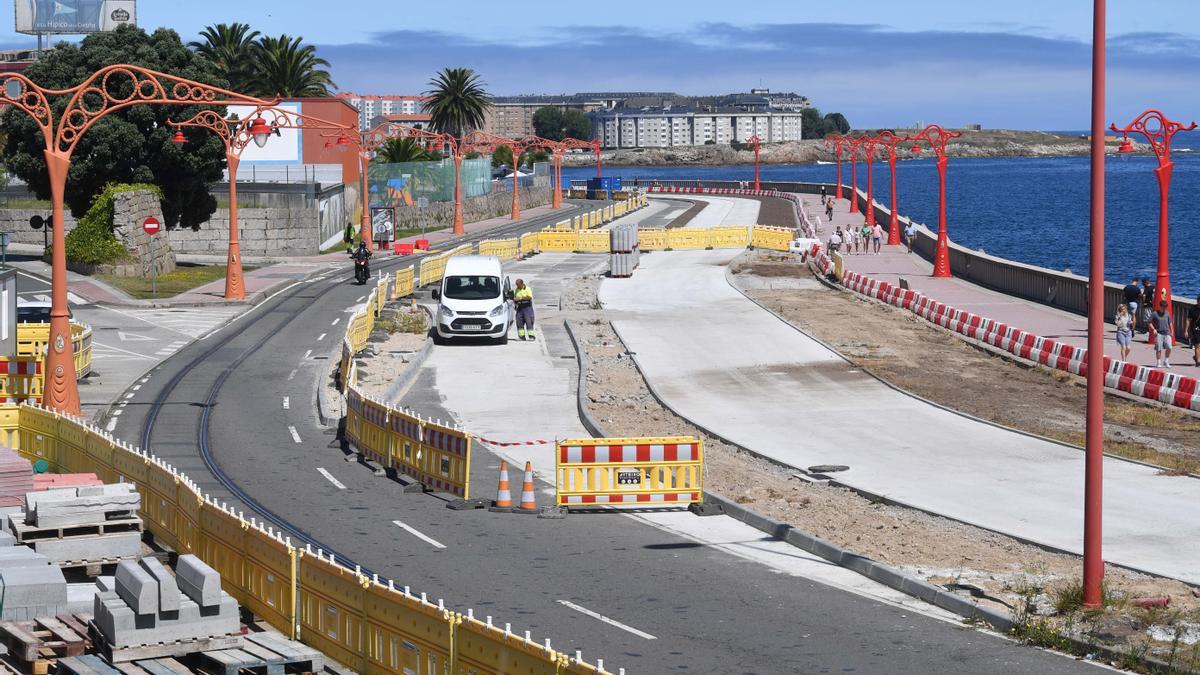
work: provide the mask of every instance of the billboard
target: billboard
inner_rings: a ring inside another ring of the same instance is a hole
[[[15,0],[15,10],[16,32],[30,34],[84,34],[111,31],[124,24],[136,25],[136,0]]]

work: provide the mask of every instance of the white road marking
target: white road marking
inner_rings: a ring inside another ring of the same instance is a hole
[[[290,381],[294,378],[298,371],[297,369],[293,369],[289,374],[287,379]]]
[[[154,360],[152,356],[138,353],[102,343],[93,341],[93,347],[99,347],[105,350],[113,350],[122,353],[131,357]]]
[[[134,333],[122,331],[118,331],[117,335],[120,341],[156,341],[156,339],[154,338]]]
[[[308,350],[307,350],[302,358],[302,360],[308,360],[312,354],[312,350],[310,349]]]
[[[365,300],[367,296],[363,295],[365,296],[362,296],[356,300],[356,303],[361,303]]]
[[[283,399],[282,404],[282,408],[286,410],[291,408],[290,407],[290,397],[286,396]]]
[[[132,393],[127,393],[124,398],[127,399],[131,399],[134,395],[134,393],[130,392]]]
[[[297,430],[294,426],[289,426],[288,429],[294,441],[294,442],[298,444],[302,442]]]
[[[631,627],[569,601],[560,599],[557,602],[569,608],[608,624],[648,640],[654,640],[658,638],[650,634]]]
[[[116,417],[111,418],[106,426],[106,431],[111,432],[114,430],[117,422],[118,421]]]
[[[119,416],[123,413],[123,409],[118,409],[111,412],[111,415],[115,417]]]
[[[318,467],[317,470],[320,473],[328,480],[338,489],[341,490],[347,487],[339,481],[334,477],[324,468]]]
[[[322,341],[326,336],[327,334],[325,333],[321,333],[317,339],[318,341]]]
[[[133,386],[131,390],[134,391],[140,390],[140,389],[142,385],[140,384],[136,384],[138,385]]]
[[[393,520],[394,524],[420,539],[439,549],[445,549],[446,546],[426,535],[420,532],[414,528],[398,520]]]
[[[336,326],[340,321],[340,317],[336,319],[331,323],[331,326]]]

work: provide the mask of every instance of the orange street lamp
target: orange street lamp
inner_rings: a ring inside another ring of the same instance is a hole
[[[857,198],[857,153],[862,144],[862,137],[859,138],[852,138],[848,139],[848,143],[850,151],[850,158],[852,165],[852,183],[850,199],[851,203],[849,213],[860,213]]]
[[[938,278],[951,278],[948,250],[948,241],[946,217],[946,176],[948,161],[946,146],[949,141],[962,135],[961,133],[948,131],[936,124],[930,124],[913,138],[914,142],[913,151],[919,153],[920,147],[917,142],[924,141],[930,144],[937,158],[936,166],[939,177],[939,224],[938,239],[932,276]]]
[[[911,140],[910,136],[899,137],[889,130],[883,130],[876,138],[877,142],[887,145],[890,171],[890,185],[891,195],[888,245],[901,245],[900,237],[898,215],[896,172],[896,145]]]
[[[246,105],[265,108],[276,103],[132,65],[112,65],[99,70],[75,87],[64,90],[51,90],[40,87],[21,74],[0,73],[3,86],[3,102],[27,114],[37,123],[44,141],[53,210],[52,282],[50,334],[44,369],[43,404],[57,411],[80,415],[80,406],[68,313],[64,220],[64,197],[71,157],[81,138],[96,122],[112,112],[137,105],[210,106]],[[65,105],[58,113],[51,101],[66,99]]]
[[[511,219],[516,220],[520,218],[519,190],[517,165],[520,157],[529,146],[527,139],[513,139],[500,136],[479,130],[476,130],[466,136],[463,141],[477,151],[485,149],[489,152],[493,152],[500,147],[508,147],[513,157],[512,196]]]
[[[529,149],[539,149],[550,153],[551,161],[551,200],[552,208],[558,208],[561,204],[561,191],[557,184],[558,176],[556,167],[562,144],[558,142],[535,136],[530,136],[523,139]]]
[[[859,142],[863,148],[865,155],[867,174],[868,179],[867,184],[867,203],[866,224],[870,226],[875,226],[875,214],[873,192],[873,162],[875,154],[875,146],[879,139],[868,135],[859,136]]]
[[[843,199],[842,167],[842,156],[844,148],[851,146],[852,142],[850,138],[839,134],[832,134],[825,139],[826,146],[830,149],[836,152],[837,174],[836,199],[839,200]]]
[[[168,124],[177,130],[171,141],[182,148],[188,141],[182,130],[186,128],[203,128],[214,132],[224,145],[229,173],[229,228],[225,298],[231,300],[245,299],[245,291],[240,251],[236,181],[242,153],[252,141],[259,149],[265,146],[272,134],[277,135],[280,129],[321,129],[351,131],[350,127],[318,118],[274,107],[256,109],[246,120],[226,119],[215,111],[204,110],[184,122],[169,121]]]
[[[760,188],[760,174],[759,161],[760,139],[756,134],[746,141],[753,146],[755,157],[755,167],[754,190],[759,192]]]

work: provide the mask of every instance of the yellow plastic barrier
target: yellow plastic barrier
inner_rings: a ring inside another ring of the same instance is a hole
[[[831,257],[834,264],[834,276],[839,281],[843,278],[844,270],[844,260],[842,256],[839,252],[835,251],[831,253]]]
[[[667,230],[658,228],[639,228],[638,232],[639,236],[639,249],[643,251],[665,250],[667,247]]]
[[[589,664],[578,662],[537,642],[469,618],[408,592],[388,581],[363,575],[334,561],[322,551],[295,544],[281,534],[244,519],[238,511],[204,496],[198,485],[157,458],[140,452],[77,419],[29,406],[0,408],[0,438],[30,460],[45,459],[56,472],[94,472],[104,482],[131,482],[142,496],[141,517],[156,539],[181,553],[194,553],[220,573],[223,587],[242,605],[286,635],[294,637],[356,671],[366,673],[518,672],[536,675],[593,675],[602,671]]]
[[[579,233],[574,231],[541,230],[538,234],[538,250],[543,252],[548,251],[556,251],[571,252],[576,250],[576,244]]]
[[[349,335],[343,339],[339,370],[340,383],[339,391],[345,395],[348,391],[349,384],[356,378],[353,372],[354,364],[354,356],[355,352],[350,342]]]
[[[391,300],[397,300],[412,295],[414,290],[414,267],[410,267],[399,270],[395,273],[395,277],[392,290]]]
[[[373,308],[375,317],[378,317],[383,310],[387,299],[387,290],[390,280],[390,275],[383,275],[377,284],[373,299],[374,301]]]
[[[572,218],[572,224],[571,229],[578,230],[583,228],[583,217],[577,215]]]
[[[17,328],[17,356],[21,356],[43,358],[49,341],[50,323],[18,323]],[[71,322],[73,353],[77,378],[82,378],[89,374],[92,366],[92,329],[88,326]]]
[[[669,437],[665,438],[611,438],[563,440],[556,443],[556,504],[572,508],[624,506],[644,507],[650,505],[682,505],[703,502],[703,447],[700,439],[689,437]]]
[[[522,256],[530,255],[539,252],[539,232],[530,232],[523,234],[520,238],[520,252]]]
[[[751,244],[756,248],[763,248],[781,251],[788,251],[790,242],[795,238],[795,229],[788,228],[754,225]]]
[[[578,252],[603,253],[609,252],[610,248],[610,232],[607,230],[586,230],[577,233],[577,242],[574,250]]]
[[[10,404],[23,402],[40,403],[42,399],[43,387],[43,358],[34,356],[18,356],[14,357],[0,357],[0,403]]]
[[[507,239],[486,240],[479,243],[479,254],[484,255],[495,256],[503,260],[509,260],[517,257],[519,250],[519,240],[515,238]],[[555,228],[559,229],[560,224],[556,224]]]
[[[423,259],[420,263],[418,271],[419,283],[421,287],[440,281],[443,275],[446,265],[446,258],[440,255]]]
[[[728,227],[716,227],[708,229],[708,245],[712,248],[745,248],[751,243],[750,228],[742,226],[730,226]]]
[[[708,230],[697,228],[675,228],[666,230],[667,235],[666,246],[669,249],[703,249],[708,247]]]

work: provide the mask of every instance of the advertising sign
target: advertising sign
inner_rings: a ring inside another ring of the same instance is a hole
[[[241,157],[243,163],[302,163],[301,131],[297,129],[280,129],[277,134],[272,134],[262,148],[253,143],[248,144]],[[228,113],[231,117],[235,116],[239,119],[245,119],[254,115],[256,110],[255,106],[228,106]],[[277,104],[276,108],[298,114],[302,113],[300,102],[289,102]],[[273,119],[269,113],[263,118],[269,125]]]
[[[111,31],[124,24],[136,24],[136,0],[15,0],[15,19],[17,32],[29,34],[84,34]]]

